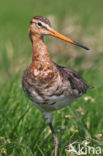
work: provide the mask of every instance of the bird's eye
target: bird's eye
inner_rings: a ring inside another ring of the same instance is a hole
[[[38,26],[42,26],[42,23],[40,22],[38,22]]]

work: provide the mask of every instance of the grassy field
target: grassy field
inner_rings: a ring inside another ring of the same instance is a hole
[[[87,145],[94,148],[101,147],[102,153],[96,155],[103,155],[103,85],[103,11],[103,0],[85,0],[87,1],[79,0],[63,0],[51,1],[47,0],[43,1],[42,0],[36,1],[31,0],[5,1],[1,0],[0,9],[0,80],[0,88],[1,92],[0,97],[0,156],[5,156],[3,155],[12,156],[54,156],[54,148],[53,139],[49,128],[41,112],[35,107],[31,103],[22,90],[21,82],[24,70],[27,68],[31,61],[32,51],[31,44],[29,40],[28,33],[29,22],[33,16],[40,15],[48,17],[56,30],[86,45],[92,50],[86,51],[68,44],[61,40],[46,36],[45,41],[47,45],[52,59],[59,64],[72,68],[79,72],[82,77],[91,85],[95,87],[90,90],[76,102],[70,106],[56,112],[51,113],[54,127],[59,140],[59,156],[69,156],[70,154],[68,151],[70,144],[73,144],[77,150],[77,142],[80,142],[85,149]],[[90,155],[92,156],[92,151]]]

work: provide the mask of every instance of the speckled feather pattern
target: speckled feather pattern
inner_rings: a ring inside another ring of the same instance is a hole
[[[49,56],[48,50],[43,40],[43,36],[46,35],[51,35],[55,37],[57,37],[81,47],[88,50],[88,48],[77,43],[62,35],[57,32],[52,28],[50,23],[49,20],[41,16],[36,16],[31,20],[29,30],[29,36],[32,43],[33,53],[32,58],[32,62],[24,73],[22,81],[22,84],[24,91],[32,102],[37,108],[41,110],[44,115],[44,116],[47,121],[52,133],[54,139],[55,147],[54,156],[58,156],[58,139],[56,136],[52,123],[51,116],[51,112],[62,108],[68,105],[69,105],[76,100],[90,88],[86,83],[79,75],[78,73],[68,68],[60,66],[53,62],[51,60]]]
[[[48,50],[43,40],[43,37],[36,33],[35,32],[35,36],[32,32],[32,26],[30,26],[29,33],[30,38],[32,42],[33,54],[32,58],[32,62],[26,71],[25,71],[22,82],[24,91],[35,105],[42,111],[45,112],[49,112],[60,109],[70,104],[78,98],[83,94],[86,93],[87,89],[90,88],[86,83],[79,75],[78,73],[68,68],[59,66],[51,61],[48,52]],[[36,16],[34,19],[40,20],[44,22],[49,25],[51,25],[50,22],[46,19],[40,16]]]

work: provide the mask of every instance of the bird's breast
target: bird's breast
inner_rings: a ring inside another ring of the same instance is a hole
[[[46,95],[48,97],[52,95],[56,90],[57,92],[60,87],[61,82],[61,78],[60,77],[56,71],[54,72],[50,70],[38,71],[40,70],[35,69],[34,68],[33,73],[32,75],[28,70],[24,73],[23,80],[23,85],[24,91],[27,91],[31,93],[32,95],[33,93],[34,98],[36,95],[36,98],[38,93],[38,96],[42,97],[42,99],[46,99]]]
[[[58,70],[48,68],[50,69],[47,69],[39,70],[36,68],[35,67],[34,70],[33,69],[31,74],[30,70],[28,70],[24,73],[23,80],[23,88],[26,93],[31,100],[40,110],[51,111],[59,109],[67,105],[72,103],[76,98],[72,95],[70,87],[70,83],[64,79],[60,73],[59,74]]]

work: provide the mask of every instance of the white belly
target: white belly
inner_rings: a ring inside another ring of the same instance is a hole
[[[35,104],[33,101],[34,105],[36,105],[36,107],[37,107],[42,111],[44,112],[45,111],[49,112],[57,110],[63,108],[68,105],[69,105],[78,98],[74,98],[73,96],[68,96],[70,97],[57,97],[59,98],[55,97],[54,99],[54,97],[46,103],[43,103],[43,105],[41,100],[41,102],[39,101],[38,100],[39,104],[38,105],[35,101]]]

